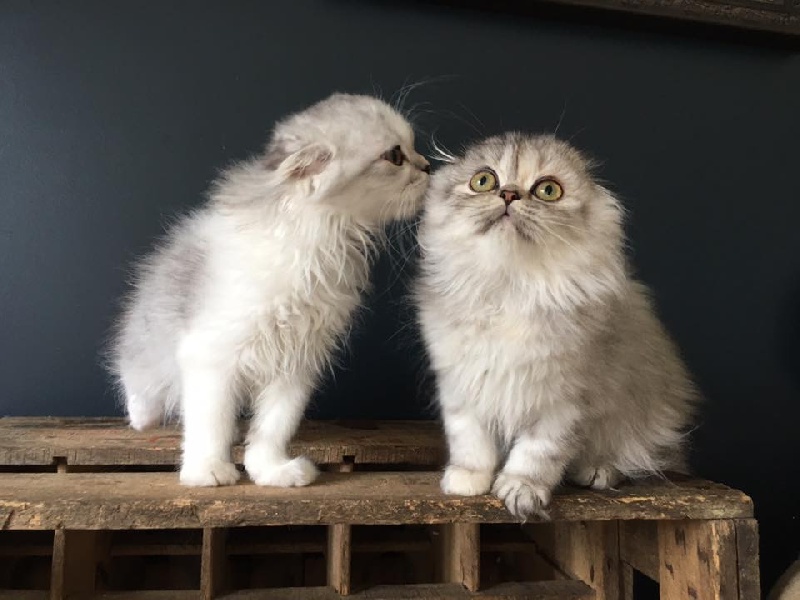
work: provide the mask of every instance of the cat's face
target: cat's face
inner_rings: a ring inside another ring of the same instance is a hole
[[[426,230],[440,242],[472,248],[500,265],[567,254],[592,252],[599,247],[617,247],[622,239],[620,208],[615,198],[592,178],[587,160],[573,147],[550,136],[532,136],[512,133],[487,139],[470,147],[463,157],[437,171],[432,182],[425,210]]]
[[[429,181],[429,162],[415,150],[413,129],[404,117],[383,101],[368,96],[336,94],[278,124],[265,156],[265,164],[276,172],[288,189],[308,197],[308,201],[320,202],[363,219],[380,223],[412,217],[418,210]]]

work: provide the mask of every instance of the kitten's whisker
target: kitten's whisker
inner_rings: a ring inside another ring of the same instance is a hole
[[[558,234],[549,227],[543,222],[539,222],[538,225],[542,227],[546,232],[554,237],[559,240],[571,249],[577,252],[576,246],[569,242],[563,237]]]
[[[459,101],[459,105],[480,125],[480,129],[473,125],[473,129],[478,133],[478,135],[484,136],[485,125],[478,116],[463,103]]]
[[[553,133],[553,137],[557,137],[559,129],[561,125],[566,113],[568,100],[565,97],[564,105],[557,123]]]
[[[452,164],[457,161],[457,157],[439,142],[436,140],[435,133],[430,136],[430,144],[432,151],[430,158],[448,164]]]

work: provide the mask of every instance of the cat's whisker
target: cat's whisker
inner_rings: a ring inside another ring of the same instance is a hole
[[[574,251],[579,252],[575,245],[566,240],[565,238],[558,234],[543,221],[537,221],[537,225],[547,232],[550,235],[561,241],[561,242]]]
[[[553,135],[555,137],[557,137],[559,129],[562,123],[566,113],[567,107],[567,99],[565,98],[563,107],[560,115],[554,130]]]
[[[463,102],[459,102],[459,106],[463,109],[478,123],[480,127],[472,126],[473,130],[475,130],[477,134],[482,136],[484,135],[485,125],[481,119],[477,117],[474,112],[467,107]]]
[[[430,136],[430,145],[433,151],[431,155],[431,159],[449,164],[453,164],[458,160],[455,155],[444,147],[436,138],[435,133]]]

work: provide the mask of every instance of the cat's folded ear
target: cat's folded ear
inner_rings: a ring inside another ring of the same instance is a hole
[[[330,162],[333,156],[332,149],[323,143],[310,143],[296,150],[289,150],[286,144],[279,140],[270,145],[264,160],[266,167],[283,175],[286,179],[300,180],[322,173]]]

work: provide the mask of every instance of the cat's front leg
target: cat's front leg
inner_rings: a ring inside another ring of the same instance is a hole
[[[266,386],[254,400],[254,415],[251,421],[244,458],[245,467],[252,480],[259,485],[286,487],[304,486],[312,483],[319,473],[313,463],[305,457],[290,458],[287,451],[288,444],[297,429],[309,399],[312,389],[309,384],[287,379],[275,381]]]
[[[241,475],[229,456],[236,429],[237,406],[235,401],[233,386],[236,364],[235,353],[213,335],[193,333],[183,338],[178,351],[178,360],[181,372],[183,432],[183,450],[180,480],[182,484],[192,486],[233,485]]]
[[[516,517],[524,519],[534,516],[548,518],[546,508],[549,503],[553,490],[561,481],[567,466],[576,450],[573,431],[580,412],[575,407],[559,406],[550,409],[538,419],[532,427],[518,435],[512,446],[505,464],[496,478],[492,492],[503,500],[508,510]]]
[[[465,410],[450,410],[444,409],[444,421],[449,451],[449,460],[441,484],[442,490],[448,494],[472,496],[488,493],[491,486],[498,460],[498,451],[494,439],[488,430],[475,415]]]

